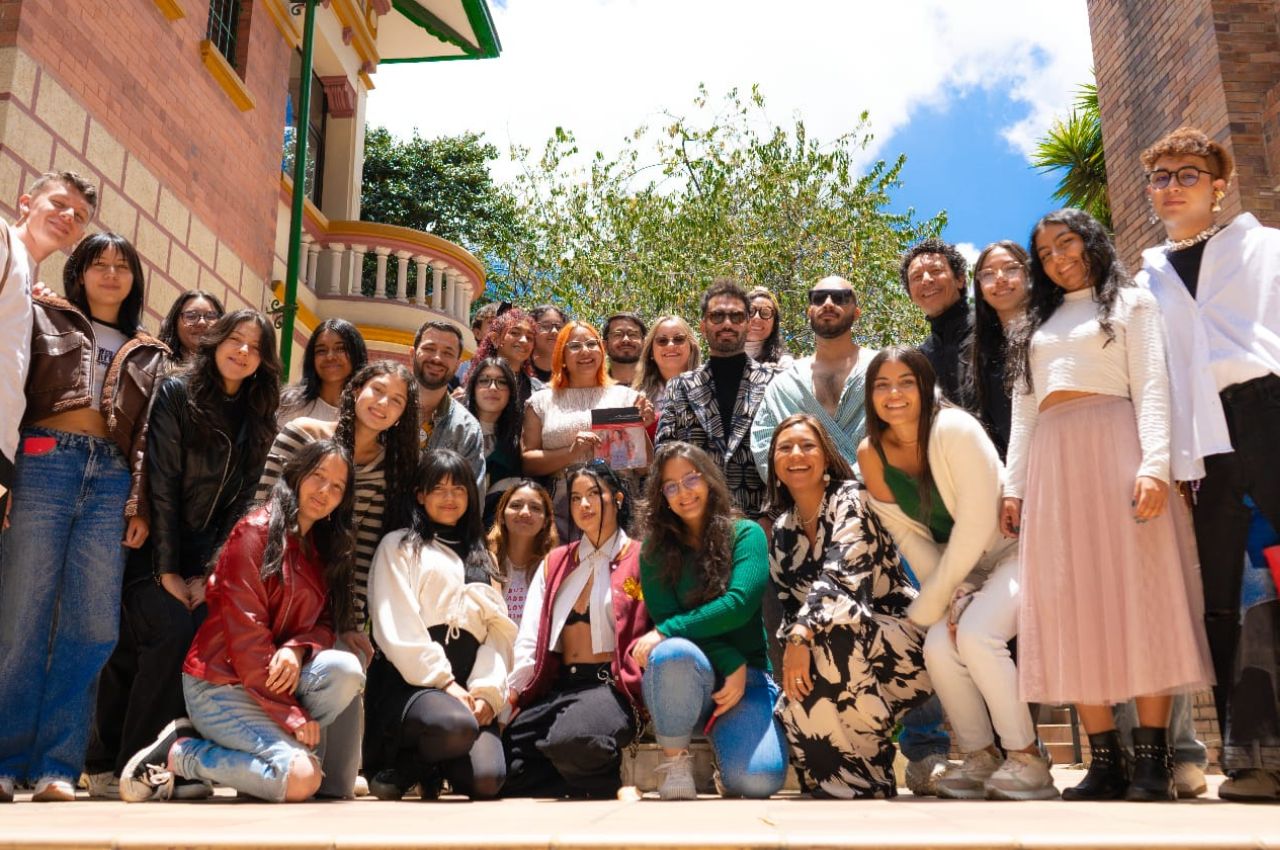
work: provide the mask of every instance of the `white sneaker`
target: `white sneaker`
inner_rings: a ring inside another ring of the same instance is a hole
[[[989,800],[1045,800],[1057,798],[1059,793],[1054,784],[1050,770],[1051,760],[1040,755],[1020,752],[1010,752],[1003,765],[986,781],[986,795]]]
[[[71,781],[56,777],[42,777],[37,781],[32,799],[33,802],[69,802],[75,800],[75,787]]]
[[[369,796],[370,790],[367,778],[362,774],[357,774],[354,784],[353,792],[355,797],[358,798]]]
[[[931,754],[920,760],[909,762],[905,773],[906,785],[914,796],[920,797],[937,795],[936,781],[953,765],[942,754]]]
[[[162,730],[155,741],[134,754],[123,770],[120,782],[120,798],[126,802],[141,802],[151,800],[168,800],[173,797],[175,776],[168,768],[170,750],[179,738],[197,736],[194,726],[187,717],[175,719]]]
[[[935,782],[936,796],[951,799],[985,799],[985,783],[1000,766],[999,758],[986,748],[966,754],[963,763],[958,765],[951,764]]]
[[[692,770],[692,760],[688,751],[684,750],[673,756],[669,756],[655,770],[663,776],[657,789],[661,800],[695,800],[697,796]]]
[[[1204,769],[1197,764],[1188,762],[1178,762],[1174,764],[1173,776],[1176,793],[1179,799],[1193,799],[1207,792],[1207,783]]]
[[[91,799],[119,799],[119,779],[110,771],[85,775],[85,786]]]
[[[1234,770],[1228,779],[1219,786],[1218,795],[1220,799],[1242,802],[1280,802],[1280,772],[1257,769]]]

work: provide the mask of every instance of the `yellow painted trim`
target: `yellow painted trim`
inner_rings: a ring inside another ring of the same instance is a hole
[[[364,86],[367,91],[372,91],[375,87],[374,83],[369,74],[362,71],[357,74],[360,81]]]
[[[365,221],[332,221],[328,229],[330,235],[366,237],[372,240],[380,238],[394,238],[444,255],[467,267],[476,277],[483,287],[485,283],[485,272],[483,264],[473,255],[461,246],[432,234],[408,228]]]
[[[265,8],[272,21],[291,48],[298,48],[301,43],[301,35],[293,25],[294,16],[291,15],[284,0],[263,0],[262,4]]]
[[[174,21],[185,17],[186,13],[178,0],[154,0],[155,5],[159,8],[160,12],[170,21]]]
[[[199,43],[200,56],[205,67],[239,110],[247,111],[256,107],[255,100],[236,71],[229,63],[212,41],[205,39]]]
[[[329,228],[329,220],[308,198],[304,197],[304,216],[319,232],[326,232]],[[292,178],[281,172],[281,189],[285,200],[291,200],[293,188]]]
[[[380,60],[376,45],[376,41],[361,10],[354,0],[331,0],[331,8],[343,26],[351,28],[353,34],[352,45],[361,59],[371,63],[376,67]]]
[[[375,341],[401,345],[407,348],[412,348],[415,333],[395,330],[377,326],[357,325],[357,329],[366,341]]]
[[[305,305],[300,301],[296,303],[297,311],[295,318],[295,332],[299,325],[303,325],[308,333],[320,324],[320,319]],[[277,300],[283,303],[285,292],[284,282],[276,279],[272,284],[272,290]]]

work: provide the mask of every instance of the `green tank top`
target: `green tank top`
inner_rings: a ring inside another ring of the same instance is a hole
[[[882,448],[877,445],[876,450],[883,464],[885,483],[893,494],[898,505],[907,515],[927,526],[935,542],[941,544],[948,543],[954,522],[942,499],[935,482],[931,484],[930,504],[928,517],[923,516],[917,478],[890,464]]]

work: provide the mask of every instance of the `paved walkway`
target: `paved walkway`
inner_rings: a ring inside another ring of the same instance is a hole
[[[137,804],[81,800],[73,804],[36,805],[24,801],[0,807],[0,848],[142,848],[173,847],[364,848],[584,848],[633,847],[647,850],[817,847],[950,848],[1280,848],[1280,806],[1232,804],[1216,800],[1212,789],[1222,778],[1213,776],[1207,799],[1168,805],[1116,803],[1009,803],[924,800],[905,796],[892,801],[814,801],[785,796],[765,801],[703,799],[695,802],[570,802],[513,800],[471,804],[463,800],[382,802],[368,798],[351,802],[276,806],[238,801],[223,790],[210,802]],[[1059,787],[1075,783],[1081,773],[1056,769]]]

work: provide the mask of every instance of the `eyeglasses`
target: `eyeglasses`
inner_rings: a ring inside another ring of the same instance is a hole
[[[703,481],[703,477],[701,473],[695,471],[687,474],[677,481],[671,481],[664,484],[661,489],[665,497],[669,499],[675,498],[681,490],[691,491],[696,490]]]
[[[584,350],[597,351],[601,348],[600,342],[595,339],[591,339],[584,341],[575,341],[566,343],[564,347],[567,351],[573,354],[577,354]]]
[[[1189,188],[1196,185],[1199,181],[1202,174],[1214,177],[1213,173],[1189,164],[1172,171],[1164,169],[1158,169],[1146,173],[1148,183],[1153,189],[1160,190],[1167,189],[1175,177],[1180,186]]]
[[[643,335],[640,331],[632,329],[618,329],[610,331],[608,335],[611,340],[619,341],[624,340],[630,340],[639,341],[643,339]]]
[[[976,276],[979,282],[984,285],[992,284],[1000,277],[1010,281],[1022,279],[1024,272],[1024,268],[1021,264],[1013,263],[999,268],[987,268],[978,272]]]
[[[719,325],[727,323],[734,325],[742,325],[747,319],[747,315],[745,311],[741,310],[728,310],[720,309],[708,312],[705,316],[705,320],[712,325]]]
[[[775,314],[775,310],[770,306],[760,306],[758,307],[752,307],[749,313],[751,318],[759,318],[765,320],[769,320],[773,318]]]
[[[508,381],[502,377],[482,377],[477,379],[476,384],[476,388],[501,389],[509,389],[510,385]]]
[[[180,317],[183,323],[188,325],[203,324],[214,324],[219,320],[220,316],[218,313],[209,311],[204,312],[195,310],[181,312]]]
[[[813,289],[808,292],[809,305],[817,307],[823,305],[829,300],[835,305],[841,307],[847,306],[854,301],[854,292],[850,289]]]
[[[562,324],[548,323],[538,323],[537,328],[538,332],[549,335],[554,335],[559,333],[563,326]]]
[[[654,342],[655,346],[663,347],[672,346],[682,346],[689,340],[686,334],[677,334],[669,337],[663,336],[655,337]]]

